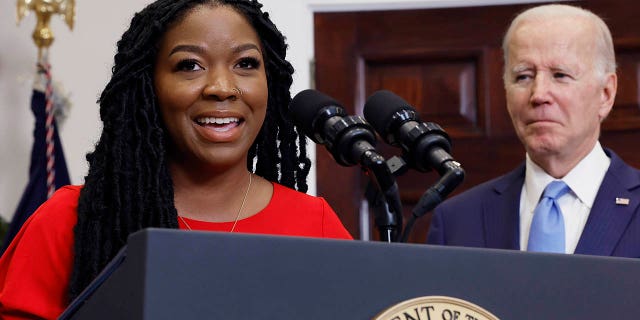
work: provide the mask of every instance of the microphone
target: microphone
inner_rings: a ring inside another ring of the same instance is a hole
[[[347,116],[344,107],[332,98],[316,90],[307,89],[294,96],[289,107],[294,123],[303,130],[305,134],[315,142],[324,145],[339,164],[345,166],[351,166],[365,162],[369,158],[373,161],[377,161],[374,157],[379,157],[384,160],[376,151],[374,147],[376,140],[373,128],[360,116]]]
[[[371,182],[384,197],[389,210],[382,210],[376,217],[376,223],[380,229],[381,238],[388,242],[395,241],[398,236],[398,232],[402,230],[402,205],[400,200],[399,191],[395,178],[385,160],[374,148],[376,140],[375,134],[370,124],[365,121],[363,117],[355,115],[348,116],[343,106],[332,98],[316,90],[309,89],[301,92],[294,96],[289,106],[289,110],[295,124],[310,138],[315,142],[324,145],[338,163],[343,166],[352,166],[358,164],[364,169],[371,180]]]
[[[426,172],[433,168],[442,175],[447,169],[445,164],[453,159],[449,153],[451,149],[450,138],[440,126],[431,122],[422,122],[414,108],[402,98],[387,90],[381,90],[376,92],[367,99],[364,108],[365,119],[370,123],[384,140],[391,145],[402,148],[405,159],[409,166],[419,171]]]
[[[415,109],[398,95],[386,90],[376,92],[367,99],[364,108],[364,115],[383,139],[391,145],[401,147],[403,151],[403,156],[410,167],[420,171],[425,172],[433,168],[440,174],[441,178],[424,193],[412,211],[412,218],[405,227],[405,231],[402,236],[402,240],[406,241],[415,219],[434,209],[450,193],[463,181],[465,173],[460,164],[454,160],[449,153],[451,148],[450,138],[440,126],[434,123],[421,121]]]

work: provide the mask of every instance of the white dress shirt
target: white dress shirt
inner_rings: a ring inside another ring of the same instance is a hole
[[[591,152],[584,158],[565,176],[561,180],[565,182],[571,190],[557,200],[564,217],[565,231],[565,253],[574,253],[601,184],[610,164],[610,160],[598,141]],[[556,179],[549,175],[541,168],[533,162],[527,153],[526,163],[525,181],[522,188],[520,203],[520,249],[525,251],[528,243],[529,233],[534,211],[545,188],[550,182]]]

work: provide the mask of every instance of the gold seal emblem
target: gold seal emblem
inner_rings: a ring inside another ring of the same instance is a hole
[[[472,303],[460,299],[443,296],[425,296],[404,301],[392,306],[376,316],[371,320],[429,320],[433,319],[468,320],[497,320],[500,319],[488,311]]]

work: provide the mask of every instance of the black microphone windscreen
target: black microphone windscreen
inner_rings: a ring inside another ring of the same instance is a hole
[[[325,107],[332,106],[342,107],[337,101],[325,94],[313,89],[309,89],[302,91],[294,96],[289,106],[289,110],[295,123],[303,129],[307,134],[313,134],[313,123],[315,118],[320,110]]]
[[[416,111],[412,106],[403,99],[389,90],[380,90],[371,95],[367,100],[364,106],[364,110],[363,111],[365,119],[374,127],[376,131],[382,135],[388,135],[389,125],[394,114],[399,111],[405,110]]]

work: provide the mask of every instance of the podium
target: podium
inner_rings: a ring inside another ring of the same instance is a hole
[[[464,300],[482,307],[501,319],[617,319],[637,317],[640,313],[636,291],[640,286],[640,259],[536,253],[504,250],[434,246],[428,245],[335,240],[277,236],[186,231],[162,229],[146,229],[130,236],[128,244],[97,279],[68,309],[62,318],[79,319],[366,319],[371,319],[384,310],[400,302],[421,296],[446,296]],[[442,319],[440,314],[430,319]]]

